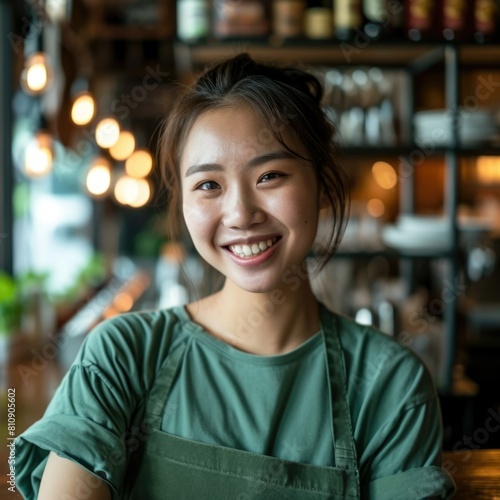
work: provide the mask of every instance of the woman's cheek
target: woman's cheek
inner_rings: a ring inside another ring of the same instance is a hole
[[[203,239],[210,232],[211,220],[211,215],[210,211],[203,207],[198,205],[188,204],[183,204],[183,210],[184,218],[189,232],[193,240]]]

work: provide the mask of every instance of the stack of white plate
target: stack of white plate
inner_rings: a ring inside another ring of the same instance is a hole
[[[382,235],[382,240],[386,246],[397,249],[403,252],[420,253],[429,253],[449,250],[451,246],[451,226],[448,218],[439,216],[427,216],[404,214],[406,215],[400,215],[395,225],[387,225],[383,228]],[[471,244],[489,231],[490,227],[484,220],[468,218],[467,220],[459,220],[458,225],[460,240],[461,244]]]
[[[460,144],[468,146],[489,143],[497,139],[500,130],[496,112],[493,110],[485,110],[469,111],[461,109],[458,116],[459,136]],[[424,143],[436,146],[444,146],[452,144],[452,113],[448,110],[429,110],[416,113],[414,118],[415,134],[415,142],[418,144]]]

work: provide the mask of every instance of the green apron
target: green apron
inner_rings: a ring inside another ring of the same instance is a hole
[[[150,431],[142,446],[131,458],[122,498],[147,500],[182,499],[222,499],[241,500],[260,499],[309,500],[351,498],[360,499],[359,478],[355,448],[346,395],[346,380],[344,362],[335,322],[322,321],[323,336],[331,386],[331,413],[334,441],[335,467],[321,466],[300,463],[236,449],[194,441],[173,435],[160,430],[161,422],[170,389],[184,354],[186,342],[170,353],[153,386],[146,407],[146,418]]]

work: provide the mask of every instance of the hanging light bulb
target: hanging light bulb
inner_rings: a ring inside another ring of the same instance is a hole
[[[51,85],[53,77],[53,73],[51,65],[46,54],[42,52],[36,52],[29,56],[26,60],[24,68],[21,75],[21,86],[26,92],[32,95],[39,95],[46,91]]]
[[[72,106],[71,113],[71,117],[73,122],[77,125],[83,126],[88,124],[92,119],[94,115],[95,111],[95,102],[93,97],[90,92],[85,91],[78,94],[75,99]]]
[[[151,197],[151,187],[149,182],[145,179],[135,179],[137,186],[136,196],[128,204],[134,208],[139,208],[147,204]]]
[[[113,118],[108,117],[101,120],[97,125],[95,133],[96,143],[102,148],[106,149],[110,148],[115,145],[119,138],[120,132],[120,128],[118,122]]]
[[[111,183],[111,167],[108,161],[103,156],[95,159],[92,163],[86,178],[86,187],[90,194],[96,196],[103,196],[108,190]]]
[[[151,154],[149,150],[145,149],[138,149],[128,158],[125,164],[125,170],[128,175],[133,177],[140,178],[146,177],[151,171],[153,167],[153,159]]]
[[[24,166],[25,174],[31,177],[40,177],[45,175],[52,171],[54,154],[52,137],[47,131],[38,131],[35,135],[26,148]]]
[[[115,184],[114,193],[115,197],[118,202],[123,205],[129,205],[131,201],[133,201],[137,195],[137,185],[134,178],[130,177],[126,175],[121,176]]]
[[[123,175],[117,182],[115,186],[114,193],[116,200],[123,205],[128,205],[135,208],[138,208],[145,205],[149,200],[151,196],[151,190],[149,182],[145,179],[136,178],[125,175]]]
[[[135,147],[135,137],[131,132],[127,131],[121,131],[119,137],[118,141],[111,147],[109,151],[111,156],[118,161],[123,161],[130,157],[134,151]]]

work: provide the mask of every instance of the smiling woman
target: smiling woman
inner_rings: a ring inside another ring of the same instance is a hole
[[[17,439],[17,486],[27,498],[51,499],[56,497],[142,499],[213,499],[391,499],[450,498],[454,483],[440,464],[442,435],[438,398],[428,371],[410,351],[378,331],[328,310],[314,296],[309,281],[310,274],[321,268],[334,251],[341,237],[348,196],[332,138],[334,130],[320,108],[322,89],[315,77],[298,69],[285,69],[259,64],[243,53],[208,70],[178,103],[166,121],[163,133],[161,162],[169,191],[172,227],[178,232],[183,223],[201,257],[226,277],[222,290],[183,307],[125,314],[102,323],[88,336],[78,357],[56,393],[44,417]],[[319,259],[307,261],[316,240],[321,210],[332,222]]]

